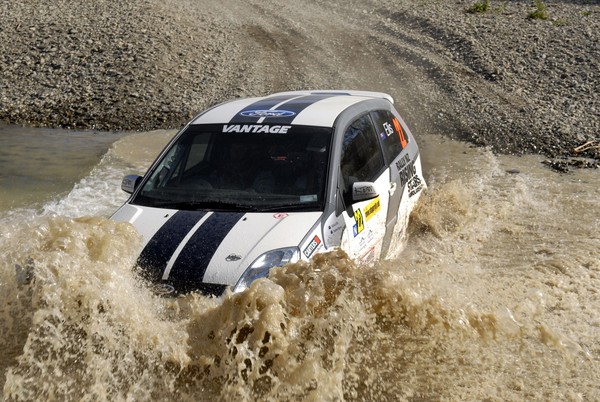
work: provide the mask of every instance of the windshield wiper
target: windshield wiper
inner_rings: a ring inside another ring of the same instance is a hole
[[[286,204],[284,203],[276,205],[272,205],[261,207],[256,208],[257,212],[266,212],[279,211],[286,212],[299,211],[297,212],[306,211],[315,211],[320,210],[321,207],[320,204],[312,202],[314,203],[299,204],[297,203],[290,203]]]
[[[223,211],[246,212],[253,212],[258,210],[256,207],[244,204],[233,202],[214,200],[191,200],[187,201],[164,201],[149,203],[152,207],[188,210],[201,210],[205,209],[215,211]]]

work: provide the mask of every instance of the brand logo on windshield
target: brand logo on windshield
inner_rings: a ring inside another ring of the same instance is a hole
[[[267,118],[286,117],[290,117],[295,115],[296,113],[291,111],[283,110],[246,110],[248,111],[243,111],[239,114],[246,117],[260,117]]]
[[[286,125],[288,126],[276,125],[273,126],[267,125],[255,124],[257,125],[224,125],[222,131],[222,132],[227,133],[261,133],[282,134],[286,134],[292,126]]]

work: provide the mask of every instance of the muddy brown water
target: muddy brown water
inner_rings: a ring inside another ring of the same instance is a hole
[[[48,156],[47,148],[29,146],[22,131],[25,153],[0,150],[1,160],[21,172],[64,177],[63,190],[32,190],[27,178],[2,183],[2,208],[0,212],[0,246],[4,256],[0,263],[0,382],[5,400],[410,400],[564,400],[579,401],[600,400],[600,172],[586,169],[562,175],[547,169],[536,156],[518,157],[500,156],[434,135],[418,136],[429,188],[412,217],[407,248],[398,260],[381,262],[372,267],[357,266],[337,252],[317,257],[311,264],[296,264],[281,269],[243,294],[214,299],[193,295],[179,299],[156,298],[130,273],[141,241],[131,226],[106,219],[126,198],[119,188],[122,175],[143,171],[173,134],[170,130],[128,135],[90,146],[90,139],[73,146],[82,164],[59,152]],[[36,279],[31,286],[19,287],[15,280],[15,264],[23,264],[29,257],[35,261]],[[60,172],[44,170],[52,162]]]

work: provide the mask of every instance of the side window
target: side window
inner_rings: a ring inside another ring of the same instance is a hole
[[[344,134],[342,152],[341,169],[346,192],[348,191],[352,183],[358,181],[373,181],[384,166],[383,156],[377,140],[375,131],[369,115],[367,114],[353,122],[348,128]]]
[[[408,137],[405,133],[398,119],[390,112],[386,110],[380,110],[371,113],[375,126],[381,140],[383,149],[387,159],[390,162],[394,160],[406,146],[408,142]]]

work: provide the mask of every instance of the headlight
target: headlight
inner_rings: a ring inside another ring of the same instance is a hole
[[[250,265],[242,275],[236,284],[233,289],[234,293],[243,291],[248,288],[251,283],[255,280],[267,276],[272,267],[282,266],[288,263],[297,262],[300,258],[300,251],[298,247],[290,247],[288,248],[284,248],[272,250],[261,255]]]

